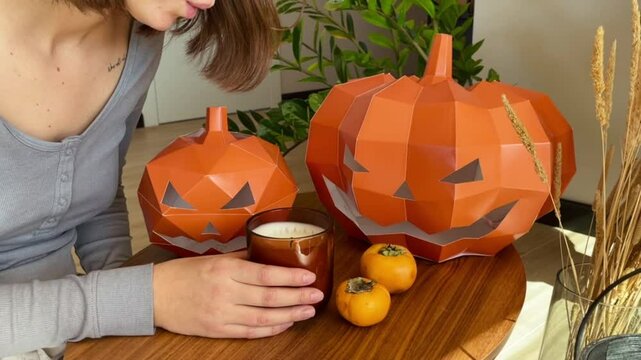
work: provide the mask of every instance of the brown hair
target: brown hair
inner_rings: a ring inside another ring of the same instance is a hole
[[[173,32],[180,35],[189,32],[191,37],[188,42],[187,53],[195,59],[203,61],[202,74],[228,91],[246,91],[255,88],[267,76],[271,60],[278,45],[280,24],[277,11],[272,0],[218,0],[213,7],[205,11],[200,11],[197,17],[191,20],[180,20]],[[104,13],[114,10],[124,10],[124,0],[62,0],[73,5],[83,11],[92,10]]]

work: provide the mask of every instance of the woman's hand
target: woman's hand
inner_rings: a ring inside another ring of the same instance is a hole
[[[245,260],[246,252],[228,254],[178,259],[155,265],[153,273],[154,305],[154,325],[176,333],[216,338],[256,338],[272,336],[282,332],[298,321],[314,317],[315,311],[311,305],[322,300],[324,294],[317,289],[303,286],[312,284],[315,280],[315,274],[303,269],[281,267],[258,264]]]

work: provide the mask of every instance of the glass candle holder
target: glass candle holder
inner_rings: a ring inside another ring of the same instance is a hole
[[[294,207],[269,210],[256,214],[249,219],[246,224],[247,244],[249,260],[259,263],[279,266],[303,268],[315,273],[317,279],[311,286],[321,290],[324,295],[323,301],[314,305],[317,311],[326,305],[331,296],[333,284],[333,267],[334,239],[333,222],[328,215],[320,211],[307,208]]]

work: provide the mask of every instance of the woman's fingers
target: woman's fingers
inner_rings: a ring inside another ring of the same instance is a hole
[[[213,337],[236,338],[246,338],[251,339],[268,337],[276,335],[283,332],[293,325],[293,323],[286,323],[278,325],[272,326],[256,327],[241,325],[233,324],[225,325],[222,330],[225,334],[222,336],[218,335],[210,336]]]
[[[238,306],[240,315],[237,320],[237,325],[243,325],[251,327],[264,327],[275,326],[283,324],[291,323],[308,319],[315,315],[315,309],[311,306],[306,305],[302,306],[297,306],[282,308],[267,309],[263,308],[248,306]]]
[[[259,264],[247,261],[239,261],[231,277],[235,281],[247,284],[263,286],[303,286],[312,284],[316,278],[314,273],[304,269],[296,268],[291,268],[275,266]]]
[[[313,304],[317,303],[323,299],[323,294],[319,289],[309,287],[304,288],[267,287],[243,284],[247,289],[238,294],[237,304],[262,307],[283,307],[304,304]]]

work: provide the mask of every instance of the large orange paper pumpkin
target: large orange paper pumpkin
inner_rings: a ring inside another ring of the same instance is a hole
[[[292,206],[297,190],[295,181],[277,147],[256,137],[229,132],[227,128],[227,115],[225,107],[213,107],[208,109],[206,127],[194,133],[180,137],[163,150],[147,165],[139,187],[138,194],[151,242],[169,249],[182,256],[224,253],[245,248],[244,226],[247,219],[256,212],[274,208]]]
[[[493,255],[529,230],[539,215],[551,210],[551,203],[546,203],[550,185],[542,183],[535,171],[531,157],[512,128],[501,101],[501,94],[505,94],[527,127],[550,180],[557,145],[562,143],[562,189],[566,187],[575,171],[572,129],[546,95],[498,82],[482,82],[469,89],[460,86],[451,77],[451,36],[436,35],[425,74],[422,79],[404,76],[397,80],[388,73],[355,80],[334,87],[312,120],[308,145],[307,164],[321,200],[353,237],[368,238],[371,242],[403,244],[415,255],[439,262],[463,255]]]

